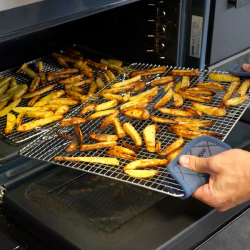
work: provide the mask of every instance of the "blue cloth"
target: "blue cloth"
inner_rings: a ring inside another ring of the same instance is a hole
[[[250,72],[246,72],[242,70],[242,66],[238,64],[236,64],[232,66],[229,71],[230,74],[242,77],[250,77]]]

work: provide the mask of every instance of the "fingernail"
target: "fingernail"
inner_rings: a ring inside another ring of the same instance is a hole
[[[184,166],[187,166],[189,163],[189,157],[185,156],[181,156],[180,159],[180,164]]]

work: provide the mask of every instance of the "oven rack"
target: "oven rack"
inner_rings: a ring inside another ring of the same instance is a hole
[[[131,177],[123,172],[123,167],[131,161],[119,158],[120,167],[112,167],[100,164],[54,161],[54,156],[89,156],[110,157],[104,153],[109,149],[102,149],[83,152],[77,151],[73,153],[66,153],[65,148],[71,143],[57,136],[54,129],[50,131],[45,136],[41,136],[22,149],[20,155],[32,158],[75,169],[99,175],[140,186],[159,192],[177,197],[181,197],[185,194],[179,185],[170,175],[167,169],[167,166],[154,168],[159,171],[159,174],[149,179],[140,179]],[[194,118],[204,120],[208,119],[214,122],[214,126],[204,129],[223,134],[223,141],[227,136],[246,109],[250,103],[250,97],[244,103],[238,106],[227,108],[227,114],[223,117],[212,117],[205,115],[200,118]],[[99,131],[99,126],[104,118],[100,118],[84,124],[79,124],[84,136],[84,144],[95,143],[88,137],[87,132],[114,134],[116,133],[111,125],[103,131]],[[163,148],[175,141],[178,137],[166,129],[169,125],[158,123],[161,131],[156,134],[156,141],[160,140]],[[141,136],[144,128],[148,125],[154,123],[150,120],[137,120],[129,118],[119,114],[118,118],[121,123],[127,122],[131,122]],[[197,82],[212,82],[208,78],[209,72],[224,73],[228,72],[223,72],[204,70],[200,70],[199,76],[190,76],[190,87],[194,86]],[[135,63],[130,65],[128,69],[118,76],[118,80],[121,80],[133,70],[141,70],[159,66],[150,64]],[[165,93],[160,85],[158,94],[154,99],[151,105],[145,108],[149,110],[150,114],[156,116],[171,119],[173,116],[161,114],[159,111],[152,108],[153,104],[159,100]],[[148,153],[144,144],[137,155],[138,159],[162,158],[155,153]],[[207,105],[218,107],[221,100],[225,92],[223,91],[215,91],[216,95],[213,98],[213,102]],[[72,135],[74,135],[74,129],[71,127],[64,127],[62,128],[57,128],[58,131]],[[133,145],[133,141],[128,136],[118,140],[118,145],[122,147],[122,140]],[[74,109],[69,116],[77,116],[84,104]],[[172,70],[178,67],[167,67],[167,72],[160,77],[166,76]],[[159,77],[159,75],[151,77],[147,77],[147,85],[154,79]],[[191,105],[189,100],[185,100],[181,109]],[[102,98],[97,98],[95,102],[100,103],[108,101]],[[173,107],[172,99],[165,107]],[[181,78],[177,77],[174,81],[178,82]],[[227,87],[230,83],[221,83]],[[185,139],[185,145],[191,140]],[[88,100],[85,104],[93,100]]]
[[[20,132],[16,131],[16,126],[10,134],[6,135],[4,133],[4,129],[6,125],[6,116],[0,118],[0,134],[4,136],[9,139],[11,143],[17,144],[21,144],[36,137],[45,132],[47,132],[59,122],[50,123],[42,127],[38,127],[34,130],[29,131],[25,132]],[[30,68],[37,71],[39,61],[43,61],[43,72],[45,73],[65,69],[61,66],[60,66],[56,59],[54,59],[51,54],[28,62]],[[83,53],[84,59],[88,58],[94,61],[99,62],[101,58],[111,58],[111,56],[106,55],[102,53],[96,51],[80,45],[74,45],[68,46]],[[28,76],[23,73],[15,73],[19,67],[14,68],[10,69],[0,72],[3,77],[15,77],[18,84],[22,84],[26,83],[30,84],[32,80]],[[57,84],[53,89],[41,95],[41,98],[47,95],[52,92],[60,89],[64,90],[64,84]],[[27,105],[30,99],[23,99],[17,107],[23,107]],[[54,80],[49,82],[43,85],[41,83],[36,90],[45,86],[52,84],[58,80]],[[26,123],[35,119],[24,117],[22,123]],[[103,73],[104,71],[94,67],[90,66],[93,70]],[[90,85],[88,84],[82,86],[82,88],[88,91]],[[77,106],[70,106],[70,112]],[[73,67],[73,63],[68,63],[69,67]],[[94,79],[96,80],[97,76],[94,73]],[[82,78],[86,79],[87,77]],[[116,72],[112,70],[114,73]],[[17,115],[16,113],[12,111],[14,113]]]

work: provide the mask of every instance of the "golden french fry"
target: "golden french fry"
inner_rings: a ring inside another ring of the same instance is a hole
[[[213,89],[220,90],[226,90],[226,88],[220,84],[219,83],[211,82],[207,82],[205,83],[197,83],[195,86],[199,88]]]
[[[131,73],[130,76],[130,77],[134,77],[139,75],[142,76],[152,75],[165,73],[166,71],[166,66],[163,65],[163,66],[158,67],[144,70],[142,71],[136,71]]]
[[[159,172],[158,170],[124,170],[124,172],[132,177],[137,178],[145,179],[150,178],[160,173]]]
[[[106,83],[110,83],[111,80],[110,79],[106,73],[103,73],[104,78],[106,82]]]
[[[238,95],[241,97],[245,95],[250,86],[250,79],[248,79],[244,81],[241,85],[238,90]]]
[[[176,70],[172,70],[169,74],[175,76],[198,76],[199,74],[199,70],[182,70],[174,69]]]
[[[23,96],[28,90],[28,85],[26,84],[21,84],[23,85],[19,85],[12,98],[13,102],[14,101],[19,98]]]
[[[209,76],[210,79],[215,81],[222,82],[227,82],[240,81],[240,78],[237,76],[230,75],[224,74],[210,73]]]
[[[115,64],[113,64],[108,61],[104,59],[102,59],[101,58],[100,63],[104,64],[108,66],[108,68],[118,71],[118,73],[124,72],[122,71],[125,70],[121,67]]]
[[[25,114],[25,112],[21,113],[20,113],[17,115],[16,124],[18,128],[21,124],[23,119],[23,118]]]
[[[123,97],[121,101],[124,103],[127,102],[129,97],[131,96],[130,92],[127,92]]]
[[[177,149],[171,153],[167,156],[167,160],[170,162],[174,160],[182,151],[182,150],[185,148],[181,147]]]
[[[74,65],[75,68],[79,69],[84,71],[93,72],[93,69],[88,66],[85,62],[81,61],[77,61]]]
[[[171,88],[173,87],[171,86],[173,86],[175,82],[171,81],[172,82],[167,83],[163,90],[166,92]]]
[[[0,117],[2,117],[6,115],[21,102],[21,98],[18,98],[18,99],[9,104],[7,107],[3,108],[0,112]]]
[[[146,107],[151,103],[147,102],[142,102],[137,104],[136,104],[132,106],[130,106],[126,108],[122,109],[122,111],[123,113],[130,110],[139,109]]]
[[[98,105],[95,107],[95,112],[109,109],[114,107],[118,105],[118,101],[119,100],[115,99]]]
[[[184,110],[188,112],[192,113],[196,116],[202,117],[202,112],[201,112],[198,110],[194,108],[188,107],[184,107]]]
[[[18,85],[16,80],[13,76],[11,79],[10,86],[9,87],[11,88],[17,85]],[[2,86],[2,80],[1,80],[0,81],[0,86]],[[1,78],[0,76],[0,80]],[[1,94],[2,94],[2,93],[1,92]]]
[[[87,133],[91,138],[92,139],[99,142],[103,142],[116,141],[118,140],[118,137],[116,135],[102,134],[91,133]]]
[[[105,79],[103,74],[97,71],[95,71],[97,77],[101,78],[103,81]]]
[[[181,95],[177,93],[173,93],[174,107],[178,108],[182,106],[183,104],[183,99]]]
[[[173,95],[173,91],[171,87],[168,92],[152,107],[155,109],[162,106],[166,105],[171,99]]]
[[[39,107],[39,111],[45,111],[56,110],[62,106],[59,104],[47,104],[41,107]]]
[[[72,100],[67,98],[56,98],[51,100],[50,99],[49,104],[56,104],[65,105],[63,104],[72,105],[76,105],[80,103],[76,100]]]
[[[136,153],[134,151],[127,148],[126,148],[119,146],[115,146],[110,149],[121,153],[122,153],[133,156],[136,156]]]
[[[189,88],[190,82],[190,80],[189,76],[183,76],[182,79],[181,87],[180,90],[184,90],[188,88]]]
[[[131,91],[135,92],[139,92],[145,89],[146,87],[146,81],[137,81],[139,82],[135,82],[128,85],[127,86],[133,87],[133,90]]]
[[[27,69],[23,69],[23,72],[25,72],[25,74],[31,78],[34,78],[38,76],[34,71],[29,68],[25,68]]]
[[[138,99],[131,101],[127,102],[120,106],[120,110],[122,110],[122,111],[129,107],[130,107],[140,104],[145,103],[149,103],[153,100],[152,96],[148,96],[150,97],[141,98],[143,99]]]
[[[113,119],[118,116],[119,112],[119,110],[116,110],[116,111],[104,119],[100,126],[100,130],[104,130],[107,126],[109,126],[110,123],[112,123]]]
[[[87,116],[87,121],[91,121],[91,120],[106,116],[113,114],[113,113],[117,111],[113,109],[114,110],[106,110],[97,112],[92,114],[88,117]]]
[[[61,73],[63,74],[48,75],[46,79],[47,81],[51,81],[60,79],[69,78],[71,77],[71,74],[65,73],[66,74]]]
[[[65,51],[70,52],[72,54],[79,56],[81,56],[81,52],[73,49],[71,48],[66,48]],[[83,59],[83,58],[82,57],[82,59]]]
[[[124,123],[123,126],[123,128],[127,134],[131,137],[134,142],[136,146],[142,146],[142,139],[140,135],[136,130],[131,123]]]
[[[244,102],[245,102],[249,95],[248,93],[248,95],[237,97],[230,99],[225,102],[225,106],[235,106]]]
[[[74,130],[77,137],[80,143],[81,144],[82,144],[84,139],[81,129],[80,130],[79,124],[74,124]]]
[[[230,83],[230,85],[226,91],[225,95],[223,97],[219,107],[222,108],[225,106],[225,102],[231,98],[234,93],[238,88],[240,85],[240,81],[234,81]]]
[[[80,145],[80,149],[78,150],[83,151],[88,151],[97,149],[108,148],[112,147],[118,144],[117,143],[116,141],[111,141],[109,142],[100,142],[93,144],[84,144]]]
[[[129,101],[132,101],[138,99],[142,99],[149,96],[154,96],[158,94],[158,86],[154,87],[148,90],[137,95],[133,96],[129,98]]]
[[[80,101],[78,102],[83,103],[85,100],[84,96],[78,92],[71,90],[67,89],[69,90],[66,90],[66,94],[69,95],[75,100]]]
[[[116,135],[119,137],[117,138],[122,138],[126,136],[126,132],[125,131],[121,125],[121,124],[118,118],[116,116],[114,119],[113,117],[112,123],[115,129]]]
[[[92,81],[90,85],[90,90],[89,88],[88,96],[91,96],[95,94],[97,90],[97,86],[96,82]]]
[[[52,111],[26,111],[25,116],[31,118],[46,118],[52,116],[53,116],[56,114]]]
[[[82,79],[84,75],[82,74],[78,74],[80,75],[75,76],[65,79],[58,81],[58,83],[65,84],[77,83],[78,82]]]
[[[0,102],[0,111],[4,109],[8,102],[8,100]]]
[[[124,87],[118,88],[108,89],[103,90],[100,94],[100,96],[104,96],[104,94],[114,94],[126,91],[130,91],[133,90],[134,87],[128,86]]]
[[[63,55],[58,53],[52,53],[52,56],[57,59],[60,58],[67,62],[75,63],[79,60],[70,57],[68,56]]]
[[[213,98],[211,97],[213,96],[204,96],[193,94],[186,92],[179,91],[179,93],[183,98],[195,101],[207,103],[211,103]]]
[[[76,151],[78,146],[78,142],[76,141],[72,141],[74,142],[71,142],[69,146],[64,150],[67,152],[72,152]]]
[[[16,116],[14,114],[10,113],[7,114],[7,119],[5,131],[4,131],[6,135],[10,133],[11,133],[11,132],[13,129],[16,123]]]
[[[39,106],[43,106],[49,103],[50,100],[61,97],[62,96],[65,94],[65,91],[61,90],[57,91],[56,91],[49,94],[45,96],[40,100],[34,104],[35,107]]]
[[[150,117],[152,120],[153,121],[157,123],[174,124],[178,123],[177,122],[170,119],[163,118],[154,116],[150,116]]]
[[[63,138],[64,139],[69,140],[73,140],[77,138],[74,136],[69,135],[61,133],[57,131],[56,132],[56,133],[58,136]]]
[[[63,67],[68,68],[68,64],[67,63],[63,58],[57,57],[59,58],[56,58],[59,64]]]
[[[55,160],[62,161],[67,161],[82,162],[97,163],[110,165],[114,165],[119,166],[119,162],[116,158],[102,157],[71,157],[61,156],[57,156],[53,159]]]
[[[198,94],[203,95],[214,96],[216,93],[205,88],[200,88],[196,87],[194,88],[189,88],[185,90],[185,92],[193,94]]]
[[[36,127],[40,127],[47,124],[63,119],[63,115],[53,115],[55,116],[51,116],[46,118],[40,119],[23,124],[18,127],[17,126],[17,131],[21,132],[25,132],[36,128]]]
[[[200,131],[202,130],[198,131],[185,130],[177,129],[173,129],[172,132],[179,136],[190,139],[193,139],[199,136],[207,135],[209,136],[218,137],[222,137],[224,136],[210,131],[204,131],[206,130]]]
[[[177,122],[178,122],[178,124],[188,125],[202,127],[208,127],[213,125],[214,124],[213,121],[209,120],[203,120],[195,119],[191,119],[185,118],[177,117],[172,119]]]
[[[40,97],[40,95],[34,97],[28,102],[28,106],[31,107],[35,104]]]
[[[158,79],[152,81],[150,84],[151,87],[158,86],[172,81],[176,78],[173,76],[165,76],[167,77],[162,77]]]
[[[66,114],[69,110],[70,109],[69,105],[65,105],[67,104],[63,105],[62,105],[56,110],[55,115],[62,115]]]
[[[151,125],[146,126],[144,130],[143,131],[143,137],[146,144],[146,147],[148,152],[152,152],[152,153],[156,151],[155,142],[156,131],[157,125],[155,124]]]
[[[123,146],[135,152],[138,152],[139,151],[139,147],[133,146],[123,141],[122,142]]]
[[[193,102],[191,101],[192,106],[196,109],[205,114],[212,116],[222,116],[226,115],[226,110],[223,108],[212,107],[208,106],[198,103]]]
[[[117,88],[124,87],[130,84],[141,80],[141,76],[139,75],[137,76],[132,78],[124,81],[122,82],[117,83],[109,86],[111,87],[109,88]]]
[[[73,117],[69,117],[71,118],[66,118],[62,120],[61,120],[59,125],[60,127],[69,126],[77,124],[84,123],[87,121],[85,118]]]
[[[112,71],[108,70],[105,71],[107,72],[105,72],[111,81],[116,78],[115,77],[115,76]]]
[[[105,60],[111,64],[113,64],[121,67],[123,63],[122,61],[113,59],[107,59]]]
[[[41,111],[41,107],[14,107],[13,110],[14,112],[19,113],[25,113],[27,111]]]
[[[85,75],[83,76],[87,76],[86,77],[94,79],[94,76],[92,72],[88,71],[84,71],[86,70],[80,72],[83,74]],[[99,73],[99,72],[98,71],[98,73]]]
[[[138,160],[131,162],[124,167],[123,170],[135,170],[139,168],[144,168],[160,166],[166,166],[168,164],[168,160],[166,159],[141,159],[143,160]]]
[[[103,94],[103,97],[107,99],[108,100],[112,100],[116,99],[120,101],[124,100],[123,99],[123,96],[109,93],[105,93],[107,94]]]
[[[28,64],[26,63],[25,63],[15,72],[18,73],[19,73],[25,69],[28,68]]]
[[[74,83],[69,84],[65,84],[65,89],[70,89],[74,86],[79,86],[77,87],[82,86],[86,84],[90,84],[93,80],[93,78],[87,78],[89,79],[85,79],[81,81]]]
[[[32,82],[29,88],[29,92],[34,92],[38,85],[39,85],[40,81],[40,77],[35,77],[32,81]]]
[[[38,95],[44,94],[45,93],[53,89],[57,84],[50,84],[52,85],[48,85],[35,91],[31,93],[26,94],[22,97],[26,99],[28,98],[32,98]]]
[[[149,114],[148,110],[140,109],[133,109],[123,112],[125,116],[130,117],[135,119],[139,119],[146,120],[150,118],[150,112]]]
[[[86,64],[102,70],[107,70],[107,65],[102,64],[94,62],[89,59],[87,59],[86,62]]]
[[[182,85],[182,81],[181,81],[177,83],[174,88],[175,93],[178,93],[180,90]]]
[[[177,116],[191,117],[195,116],[195,115],[186,111],[181,110],[177,109],[173,109],[160,107],[160,108],[157,109],[161,112],[161,113],[170,115]]]
[[[178,139],[168,146],[162,151],[159,153],[157,153],[161,156],[165,156],[171,153],[175,150],[182,146],[184,142],[184,139],[181,137],[178,138]]]
[[[86,94],[86,91],[81,88],[77,86],[72,86],[71,90],[82,94]],[[66,92],[67,94],[67,91]]]
[[[96,107],[98,105],[95,103],[90,103],[85,106],[83,108],[80,113],[80,116],[83,116],[84,115]]]
[[[159,141],[157,141],[155,148],[155,152],[160,153],[161,151],[161,142]]]
[[[99,90],[105,87],[105,85],[101,78],[98,77],[96,81],[97,86]]]
[[[110,150],[105,153],[108,155],[113,156],[125,159],[131,160],[135,161],[133,160],[137,160],[138,159],[130,155],[117,151],[116,151],[111,148]]]
[[[72,75],[70,74],[75,74],[79,72],[79,70],[74,68],[69,68],[67,69],[60,70],[58,71],[48,72],[47,74],[48,76],[52,76],[64,74],[68,74]]]
[[[199,126],[192,125],[192,122],[191,124],[187,123],[185,124],[181,124],[173,125],[167,128],[167,130],[171,130],[170,131],[174,129],[179,129],[188,130],[197,131],[199,130]]]

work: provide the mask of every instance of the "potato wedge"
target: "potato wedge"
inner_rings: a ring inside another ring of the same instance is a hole
[[[80,81],[84,76],[83,74],[78,74],[80,75],[75,76],[65,79],[58,81],[58,83],[63,84],[67,84],[76,83]]]
[[[226,115],[226,110],[223,108],[212,107],[204,105],[199,103],[193,102],[191,100],[191,103],[194,108],[207,115],[214,116],[222,116]]]
[[[173,96],[173,92],[174,93],[171,87],[168,92],[156,103],[155,104],[153,107],[154,109],[158,109],[157,108],[165,105],[170,101]]]
[[[86,60],[86,64],[102,70],[107,70],[108,67],[106,67],[108,66],[100,63],[93,62],[92,60],[88,59]]]
[[[71,74],[65,74],[61,73],[63,74],[48,75],[46,79],[47,81],[51,81],[60,79],[69,78],[71,77]]]
[[[161,112],[161,113],[175,116],[191,117],[195,116],[195,115],[189,112],[177,109],[173,109],[160,107],[160,108],[157,109]]]
[[[188,125],[202,127],[208,127],[213,125],[214,123],[214,122],[210,120],[206,120],[192,119],[177,117],[172,119],[177,122],[178,122],[178,124]]]
[[[182,106],[183,104],[183,99],[181,95],[177,93],[173,93],[174,107],[178,108]]]
[[[106,82],[106,83],[110,83],[111,80],[110,79],[106,73],[103,73],[104,78]]]
[[[226,88],[222,85],[218,83],[212,82],[207,82],[205,83],[197,83],[195,86],[199,88],[213,89],[218,90],[226,90]]]
[[[83,151],[89,151],[97,149],[108,148],[112,147],[118,144],[117,143],[116,141],[111,141],[109,142],[100,142],[93,144],[84,144],[80,145],[80,149],[78,150]]]
[[[92,139],[99,142],[106,142],[113,141],[117,141],[118,139],[117,135],[101,134],[91,133],[87,133],[91,138]]]
[[[96,81],[97,86],[99,90],[100,90],[105,87],[105,85],[102,79],[98,77]]]
[[[77,124],[79,124],[87,122],[88,121],[84,118],[74,117],[69,117],[71,118],[66,118],[60,121],[60,122],[59,126],[62,127],[67,126],[71,126]]]
[[[178,93],[184,98],[187,99],[200,102],[207,103],[211,103],[213,99],[212,96],[204,96],[193,94],[186,92],[179,91]]]
[[[59,98],[65,94],[65,91],[63,90],[58,90],[60,91],[56,91],[49,94],[45,96],[40,100],[34,104],[34,107],[39,106],[43,106],[49,103],[50,100],[57,98]]]
[[[188,88],[189,88],[190,83],[190,79],[189,76],[183,76],[182,78],[180,91],[181,89],[182,91]]]
[[[112,123],[113,119],[119,115],[119,110],[116,110],[116,111],[104,119],[100,126],[100,130],[103,130]]]
[[[25,116],[31,118],[46,118],[52,116],[53,116],[56,114],[52,111],[26,111]]]
[[[225,102],[225,106],[235,106],[240,104],[244,102],[245,102],[249,95],[248,93],[248,95],[237,97],[230,99]]]
[[[79,101],[75,100],[73,100],[66,98],[56,98],[51,100],[50,99],[49,104],[53,104],[66,105],[64,104],[69,105],[75,105],[79,104]]]
[[[6,115],[21,102],[21,98],[18,98],[18,99],[14,101],[0,111],[0,117],[2,117]]]
[[[158,94],[158,86],[154,87],[146,91],[134,96],[131,96],[129,99],[129,101],[137,100],[138,99],[142,99],[149,96],[154,96]]]
[[[124,170],[124,172],[132,177],[137,178],[145,179],[150,178],[160,173],[159,172],[158,170]]]
[[[24,71],[22,70],[28,68],[28,64],[26,63],[25,63],[23,64],[22,65],[16,72],[16,73],[20,73],[22,71]]]
[[[244,81],[241,85],[238,90],[238,95],[241,97],[245,95],[248,90],[250,86],[250,79],[248,79]]]
[[[21,113],[20,113],[17,115],[16,124],[18,128],[22,123],[23,118],[25,114],[25,112]]]
[[[139,82],[135,82],[128,85],[126,86],[133,87],[132,91],[135,92],[139,92],[145,89],[146,87],[146,81],[137,81]]]
[[[114,75],[112,71],[108,70],[105,71],[107,72],[105,72],[111,81],[114,79],[115,79],[116,76]]]
[[[127,148],[126,148],[119,146],[115,146],[110,149],[113,150],[114,150],[118,152],[133,156],[136,156],[137,155],[135,151],[134,153],[134,151]]]
[[[159,153],[157,153],[161,156],[165,156],[168,155],[183,145],[184,141],[185,140],[181,137],[178,138],[178,139],[173,142],[173,143],[168,146],[162,151]]]
[[[120,101],[124,100],[123,99],[123,96],[121,95],[119,95],[108,93],[104,94],[103,93],[103,97],[108,100],[112,100],[116,99]]]
[[[130,107],[143,103],[149,103],[153,100],[152,96],[148,96],[150,97],[147,97],[140,99],[135,100],[127,102],[124,104],[120,106],[120,110],[122,111],[129,107]]]
[[[66,134],[61,133],[57,131],[56,132],[56,133],[58,136],[64,138],[62,139],[71,140],[75,140],[76,138],[77,137]]]
[[[126,93],[123,97],[121,101],[124,103],[128,101],[128,99],[131,95],[130,92],[126,92]]]
[[[199,70],[184,70],[174,69],[176,70],[172,70],[169,74],[175,76],[198,76],[199,74]]]
[[[192,124],[187,123],[185,124],[181,124],[173,125],[167,128],[167,130],[173,131],[171,130],[175,129],[182,129],[187,130],[198,131],[200,129],[199,126],[192,125]]]
[[[116,158],[102,157],[74,157],[60,156],[56,156],[54,159],[54,160],[63,161],[83,162],[96,163],[104,164],[109,165],[114,165],[119,166],[119,162]]]
[[[214,81],[223,82],[227,82],[240,81],[240,78],[237,76],[230,75],[224,74],[210,73],[209,76],[210,79]]]
[[[130,117],[135,119],[139,119],[146,120],[150,118],[150,114],[148,110],[140,109],[133,109],[123,112],[125,116]]]
[[[63,115],[55,115],[46,118],[40,119],[26,123],[23,124],[18,127],[17,126],[17,131],[21,132],[25,132],[37,128],[35,127],[40,127],[53,122],[63,119]]]
[[[122,138],[126,136],[126,133],[121,124],[118,118],[116,116],[114,119],[113,117],[112,123],[115,129],[116,135],[119,137],[117,138]]]
[[[65,89],[70,89],[74,86],[78,87],[81,86],[88,84],[90,84],[93,80],[93,78],[87,78],[89,79],[85,79],[81,81],[69,84],[65,84]]]
[[[0,111],[4,109],[8,103],[8,100],[1,102],[0,103]]]
[[[122,61],[114,59],[106,59],[106,61],[110,63],[121,67],[123,63]]]
[[[83,143],[84,139],[84,137],[81,130],[79,126],[79,124],[75,124],[74,126],[74,130],[77,137],[81,145]]]
[[[77,61],[74,65],[75,68],[86,71],[91,72],[93,72],[93,69],[88,66],[85,62],[81,61]]]
[[[113,156],[125,159],[131,160],[135,161],[133,160],[137,160],[138,159],[133,156],[123,153],[122,153],[118,151],[116,151],[111,148],[110,150],[105,153],[108,155]]]
[[[166,159],[144,159],[142,160],[138,160],[131,162],[124,167],[123,170],[134,170],[140,168],[144,168],[160,166],[166,166],[168,164],[168,160]]]
[[[25,68],[27,69],[23,69],[23,72],[28,76],[31,78],[34,78],[38,76],[34,71],[29,68]]]
[[[130,110],[139,109],[146,107],[151,103],[147,102],[142,102],[137,104],[136,104],[132,106],[130,106],[126,108],[122,109],[122,111],[123,113]]]
[[[58,71],[48,72],[47,75],[52,76],[50,75],[54,75],[69,74],[75,74],[79,72],[79,70],[74,68],[69,68],[67,69],[60,70]]]
[[[56,110],[62,106],[59,104],[48,104],[46,105],[45,105],[41,107],[39,107],[39,111],[45,111]]]
[[[196,116],[202,117],[202,112],[199,111],[199,110],[189,107],[184,107],[184,110],[188,112],[192,113]]]
[[[101,117],[108,116],[112,114],[118,110],[111,109],[113,110],[106,110],[97,112],[92,114],[88,117],[87,116],[87,121],[90,121]]]
[[[83,116],[84,115],[96,107],[98,105],[95,103],[90,103],[85,106],[83,108],[80,112],[80,116]]]
[[[158,153],[162,152],[161,151],[161,142],[159,141],[158,140],[155,147],[155,151]]]
[[[68,56],[62,54],[56,53],[52,53],[52,56],[57,59],[60,58],[61,58],[66,61],[68,62],[75,63],[77,62],[77,59],[74,59]]]
[[[96,106],[95,107],[95,112],[106,110],[114,107],[118,105],[118,100],[116,99],[103,103],[99,104]]]
[[[86,77],[94,79],[94,75],[93,72],[85,71],[86,70],[82,71],[81,70],[81,74],[85,74],[83,75],[86,76]],[[98,71],[98,73],[99,73],[99,72]]]
[[[177,83],[174,88],[175,93],[178,93],[180,91],[182,84],[181,80],[180,82]]]
[[[88,94],[90,96],[94,95],[96,92],[98,87],[97,86],[96,82],[92,81],[90,85],[90,88]]]
[[[123,128],[127,134],[131,137],[134,142],[136,146],[142,146],[142,139],[140,135],[136,130],[132,124],[130,123],[124,123],[123,126]]]
[[[216,93],[205,88],[201,88],[196,87],[192,88],[189,88],[184,91],[187,93],[188,93],[200,95],[214,96]]]
[[[35,104],[40,97],[40,95],[34,97],[28,102],[28,106],[31,107]]]
[[[174,81],[170,81],[172,82],[167,83],[164,88],[163,90],[166,92],[171,88],[173,87],[171,86],[173,86],[175,82]]]
[[[16,116],[14,114],[10,113],[8,113],[7,116],[7,120],[6,124],[5,131],[4,131],[6,135],[9,134],[10,134],[14,127],[16,123]]]
[[[138,152],[139,151],[139,147],[133,146],[123,141],[122,142],[123,146],[135,152]]]
[[[158,67],[144,70],[140,71],[136,71],[131,73],[130,76],[130,77],[134,77],[139,75],[142,76],[152,75],[165,73],[166,71],[166,66],[163,65],[163,66]]]
[[[86,94],[87,92],[83,89],[77,86],[72,86],[71,90],[77,92],[81,94]]]
[[[179,136],[190,139],[193,139],[199,136],[207,135],[209,136],[218,137],[222,137],[224,136],[210,131],[197,131],[185,130],[177,129],[173,129],[172,132]]]
[[[219,107],[222,108],[225,106],[225,102],[231,98],[234,93],[238,88],[240,85],[240,81],[233,81],[235,82],[231,82],[230,85],[226,91],[225,95],[223,97]]]
[[[117,88],[124,87],[130,84],[141,80],[141,76],[139,74],[138,76],[131,78],[122,82],[117,83],[109,86],[111,87],[109,88]]]
[[[78,142],[76,141],[72,141],[69,146],[64,150],[67,152],[72,152],[76,151],[78,146]]]
[[[108,66],[108,68],[115,70],[119,73],[123,72],[124,69],[121,67],[115,64],[113,64],[109,62],[104,59],[102,59],[101,58],[100,63],[104,64]]]
[[[79,101],[81,103],[83,103],[85,100],[83,96],[83,95],[78,92],[76,92],[72,90],[68,90],[70,89],[66,90],[66,94],[71,96],[74,100]]]
[[[146,144],[146,147],[148,152],[152,152],[152,153],[156,151],[155,143],[156,131],[156,126],[154,123],[153,125],[149,125],[144,128],[143,133],[143,137]]]
[[[67,104],[63,105],[62,105],[56,110],[55,115],[62,115],[66,114],[69,110],[70,109],[69,105],[65,105]]]
[[[32,82],[29,88],[29,92],[34,92],[35,90],[38,86],[40,82],[40,77],[35,77],[32,81]]]
[[[56,58],[60,66],[61,65],[63,67],[68,68],[69,67],[66,61],[62,58],[58,57],[59,58]]]
[[[181,147],[177,149],[171,153],[167,156],[167,160],[170,162],[174,160],[182,151],[184,148],[185,147]]]
[[[124,87],[119,88],[107,89],[103,90],[100,94],[101,96],[105,96],[103,95],[108,93],[110,94],[114,94],[126,91],[130,91],[134,89],[135,88],[130,86],[126,86]]]
[[[45,73],[42,72],[38,74],[41,80],[42,85],[43,84],[46,84],[47,80],[46,81]]]
[[[168,119],[154,116],[150,116],[151,120],[157,123],[171,124],[175,124],[178,122]]]
[[[44,94],[45,93],[53,89],[57,84],[50,84],[52,85],[48,85],[35,91],[34,92],[23,95],[22,98],[26,99],[35,97],[35,96]]]
[[[152,81],[150,84],[151,87],[158,86],[172,81],[176,78],[173,76],[165,76],[167,77],[162,77],[158,79]]]
[[[14,107],[13,110],[14,112],[19,113],[25,113],[27,111],[41,111],[41,107]]]

